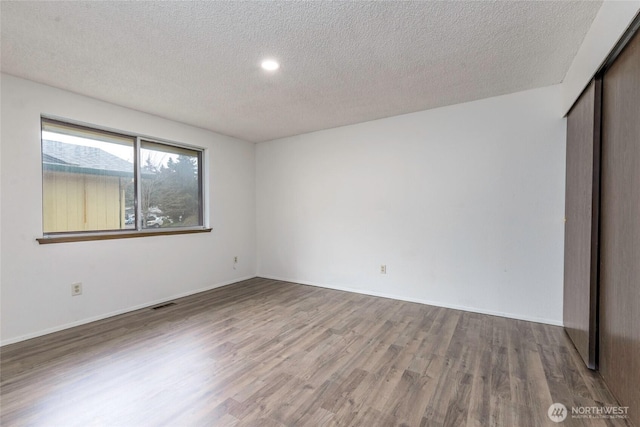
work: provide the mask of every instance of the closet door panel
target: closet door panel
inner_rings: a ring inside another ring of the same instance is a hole
[[[600,258],[600,345],[599,362],[601,374],[610,389],[623,406],[629,406],[629,417],[636,426],[640,426],[640,35],[636,34],[605,74],[603,79],[602,130],[602,184]]]
[[[599,138],[600,82],[594,80],[585,90],[569,112],[567,119],[565,226],[564,293],[563,322],[567,333],[587,366],[594,370],[596,365],[597,250],[598,236],[597,228],[599,179]]]

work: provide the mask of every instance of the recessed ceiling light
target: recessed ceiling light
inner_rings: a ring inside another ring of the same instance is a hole
[[[279,64],[279,63],[274,60],[265,60],[261,63],[261,67],[265,70],[270,71],[274,71],[278,69],[280,65]]]

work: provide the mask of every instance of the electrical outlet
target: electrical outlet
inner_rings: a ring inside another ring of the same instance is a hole
[[[238,262],[238,256],[235,256],[234,259],[234,264],[237,264]]]
[[[381,265],[380,269],[380,273],[382,274],[386,274],[387,273],[387,269],[386,265]]]
[[[77,296],[82,294],[82,284],[81,282],[71,283],[71,295],[73,296]]]

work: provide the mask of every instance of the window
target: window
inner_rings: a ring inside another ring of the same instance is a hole
[[[202,150],[137,136],[96,129],[42,117],[43,224],[44,237],[50,237],[65,233],[115,234],[119,232],[134,232],[150,230],[165,231],[185,229],[203,228]]]

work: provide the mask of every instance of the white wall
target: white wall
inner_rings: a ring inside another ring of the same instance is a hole
[[[566,122],[561,116],[561,86],[555,86],[261,143],[256,148],[258,275],[310,284],[556,324],[562,323],[564,185]],[[387,275],[379,274],[380,264],[387,264]]]
[[[1,141],[2,146],[1,171],[1,263],[1,337],[4,344],[191,293],[255,276],[255,148],[253,144],[3,74],[1,78]],[[207,177],[210,233],[102,241],[41,245],[34,240],[42,235],[42,189],[39,127],[41,113],[204,147],[209,168]],[[70,283],[83,281],[83,296],[71,297]],[[240,261],[237,269],[233,269],[233,258],[237,255]]]

